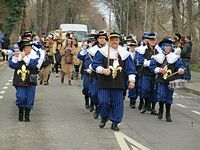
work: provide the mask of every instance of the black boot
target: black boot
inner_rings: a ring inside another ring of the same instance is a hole
[[[24,112],[24,108],[23,107],[19,107],[19,114],[18,119],[19,121],[23,121]]]
[[[109,120],[105,118],[102,118],[100,123],[99,126],[100,128],[104,128],[106,124],[106,122]]]
[[[89,111],[92,112],[94,111],[94,104],[91,99],[89,100],[91,100],[89,108]]]
[[[30,120],[30,109],[25,108],[25,122],[29,122]]]
[[[146,111],[146,104],[143,104],[143,105],[140,112],[143,113],[147,112]]]
[[[151,102],[148,98],[146,102],[145,100],[146,105],[146,109],[147,111],[151,111],[152,110],[151,107]]]
[[[171,104],[166,104],[166,121],[168,122],[172,122],[170,111],[171,107]]]
[[[140,110],[141,110],[144,103],[143,99],[141,98],[140,97],[140,102],[138,108]]]
[[[159,102],[159,108],[158,119],[160,119],[160,121],[163,117],[163,112],[164,102]]]
[[[87,96],[85,96],[85,108],[88,109],[89,109],[89,97]]]
[[[152,102],[151,115],[158,115],[157,111],[155,109],[156,102]]]
[[[93,115],[94,119],[97,119],[99,116],[97,105],[95,105],[95,109]]]
[[[117,123],[112,123],[111,128],[111,129],[115,131],[119,131],[119,126],[118,128]]]
[[[142,107],[141,112],[141,113],[145,113],[147,110],[148,105],[147,107],[148,104],[148,100],[145,100],[145,102]]]
[[[131,99],[130,101],[130,105],[131,109],[135,109],[136,108],[135,103],[136,103],[135,100]]]

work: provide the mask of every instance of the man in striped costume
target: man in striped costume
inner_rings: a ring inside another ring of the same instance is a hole
[[[120,41],[120,37],[118,33],[111,33],[110,36],[110,50],[108,53],[108,46],[106,46],[102,48],[95,54],[94,59],[92,65],[91,65],[93,70],[94,70],[98,73],[99,77],[99,94],[98,92],[99,103],[98,108],[101,119],[99,126],[101,129],[105,126],[107,121],[109,120],[112,122],[111,129],[115,131],[119,131],[118,125],[122,120],[123,116],[124,106],[123,96],[123,92],[126,87],[126,78],[128,75],[129,79],[129,88],[134,88],[135,84],[136,69],[135,68],[134,64],[128,51],[127,51],[119,45]]]

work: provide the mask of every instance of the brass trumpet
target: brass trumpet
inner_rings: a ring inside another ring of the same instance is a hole
[[[168,64],[163,68],[164,70],[163,79],[165,80],[172,74],[172,70],[170,69],[168,69]]]

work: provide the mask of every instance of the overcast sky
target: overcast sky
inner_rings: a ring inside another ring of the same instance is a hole
[[[99,10],[104,16],[107,23],[107,27],[109,23],[109,7],[103,3],[101,2],[97,2],[99,3],[95,3],[95,4]],[[113,13],[111,15],[112,23],[112,27],[115,23],[115,21]]]

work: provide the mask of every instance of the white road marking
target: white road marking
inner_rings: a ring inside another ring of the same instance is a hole
[[[200,115],[200,112],[196,111],[192,111],[192,112],[197,114]]]
[[[13,79],[13,77],[10,78]]]
[[[9,88],[6,86],[3,87],[4,90]]]
[[[177,105],[183,108],[187,108],[187,106],[177,103]]]
[[[9,83],[4,84],[8,86],[11,84]]]
[[[3,97],[4,96],[0,95],[0,99],[3,99]]]
[[[8,82],[12,82],[11,78],[9,81],[8,79]]]
[[[121,150],[130,150],[129,146],[128,146],[126,141],[127,141],[131,144],[131,148],[134,150],[150,150],[150,149],[144,146],[131,138],[121,132],[114,132],[116,138],[120,146]]]
[[[7,91],[4,90],[0,91],[0,94],[5,94],[5,92]]]
[[[131,146],[132,150],[139,150],[133,146]]]

